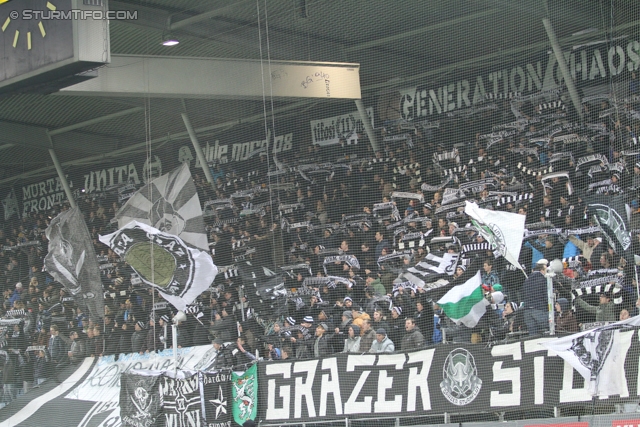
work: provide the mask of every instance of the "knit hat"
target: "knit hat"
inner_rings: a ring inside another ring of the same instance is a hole
[[[492,285],[492,287],[495,292],[502,292],[503,288],[504,287],[500,284],[496,284]]]
[[[146,324],[142,321],[138,321],[137,324],[141,329],[145,329],[146,328]]]
[[[321,322],[318,326],[325,330],[326,331],[330,330],[329,329],[328,325],[324,322]]]
[[[432,209],[432,205],[430,203],[426,203],[422,206],[428,209]]]
[[[342,316],[344,316],[348,318],[348,319],[352,319],[353,317],[352,312],[347,310],[345,311],[343,311]]]
[[[348,296],[346,296],[343,301],[344,302],[349,301],[353,302],[352,298]]]
[[[312,325],[313,321],[313,317],[311,316],[306,316],[304,317],[302,322],[305,323],[311,323]]]
[[[289,324],[294,325],[296,324],[296,322],[294,318],[290,316],[285,318],[287,319],[286,320]]]
[[[243,427],[256,427],[256,425],[254,421],[252,420],[246,420],[242,426]]]
[[[513,312],[515,312],[517,311],[519,307],[518,307],[517,303],[512,301],[512,302],[507,303],[511,308]]]
[[[466,272],[466,266],[461,264],[456,267],[459,268],[464,272],[465,270]]]
[[[376,332],[376,334],[383,335],[387,336],[386,330],[382,328],[379,328]]]
[[[398,314],[399,315],[403,314],[402,313],[402,308],[399,306],[394,306],[392,309],[393,312],[395,310]]]
[[[222,345],[224,342],[223,340],[219,338],[215,338],[213,341],[213,345],[214,344]]]
[[[360,327],[354,324],[348,326],[353,329],[354,333],[354,336],[357,337],[360,335]]]
[[[15,286],[18,289],[22,289],[23,286],[21,282],[17,282]]]
[[[502,292],[493,292],[491,295],[493,300],[495,304],[501,304],[504,300],[504,296]]]
[[[169,319],[168,315],[163,315],[159,318],[162,320],[166,323],[169,323],[170,319]]]
[[[568,299],[564,298],[559,298],[555,301],[560,305],[562,311],[564,312],[569,310],[569,306],[570,307]]]

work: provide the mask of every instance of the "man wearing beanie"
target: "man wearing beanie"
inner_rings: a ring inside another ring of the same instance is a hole
[[[385,329],[381,328],[376,331],[376,340],[373,341],[371,348],[369,351],[371,353],[391,353],[395,351],[395,347],[393,342],[387,337],[387,333]]]

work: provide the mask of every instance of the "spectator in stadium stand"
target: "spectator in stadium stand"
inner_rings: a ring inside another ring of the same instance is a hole
[[[579,327],[577,323],[576,319],[571,310],[569,302],[566,298],[558,298],[554,304],[555,310],[555,328],[556,332],[574,333],[579,332]]]
[[[360,344],[360,348],[362,352],[366,352],[370,349],[373,342],[376,338],[376,331],[372,327],[372,320],[368,319],[364,319],[362,327]]]
[[[389,338],[395,345],[400,343],[405,330],[405,321],[402,315],[403,311],[402,307],[394,306],[391,311],[391,318],[388,325],[388,329],[386,329]]]
[[[68,352],[68,357],[71,364],[78,364],[86,355],[86,349],[84,341],[79,335],[78,330],[72,330],[69,335],[71,342]]]
[[[131,337],[131,344],[132,352],[142,354],[147,350],[146,345],[147,334],[146,329],[146,324],[142,321],[138,321],[134,326],[134,332]]]
[[[500,280],[497,272],[493,270],[493,260],[486,258],[483,263],[483,269],[481,273],[481,280],[483,285],[490,287],[495,284],[500,282]]]
[[[620,312],[619,319],[620,321],[629,319],[631,317],[629,311],[626,309],[622,309]]]
[[[405,321],[405,330],[406,332],[403,337],[401,343],[401,351],[407,351],[412,350],[424,347],[425,343],[425,339],[423,335],[417,327],[413,318],[406,318]]]
[[[361,338],[360,333],[360,329],[357,325],[353,324],[348,327],[348,335],[344,342],[344,347],[342,351],[344,353],[359,353],[360,351]]]
[[[52,362],[53,366],[64,365],[68,361],[67,357],[67,348],[66,344],[63,339],[59,335],[59,327],[54,324],[50,326],[50,336],[48,346],[48,350],[51,362]]]
[[[327,334],[329,328],[326,323],[321,323],[317,325],[315,332],[315,339],[312,345],[313,353],[313,357],[318,358],[327,356],[332,354],[335,352],[332,345],[331,340],[333,334]]]
[[[548,261],[543,258],[536,263],[534,270],[525,281],[523,287],[524,320],[530,336],[536,336],[548,329],[548,311],[547,284],[546,273]]]
[[[38,386],[44,382],[45,380],[49,378],[49,360],[44,350],[39,350],[37,353],[35,362],[34,367],[34,373],[35,385]]]
[[[394,344],[388,337],[386,331],[382,327],[376,331],[376,338],[373,342],[371,347],[369,351],[371,353],[392,353],[396,350]]]
[[[227,350],[223,340],[219,338],[215,338],[212,343],[216,354],[213,369],[218,370],[229,367],[233,366],[233,356]]]
[[[595,322],[614,322],[618,320],[615,311],[615,304],[611,300],[611,292],[601,292],[599,295],[599,303],[597,306],[593,306],[585,302],[580,296],[576,298],[576,304],[585,311],[590,314],[595,314]]]
[[[600,247],[602,240],[601,238],[596,238],[592,234],[586,235],[586,242],[582,240],[575,236],[569,236],[569,241],[579,248],[582,253],[582,256],[589,262],[593,264],[595,261],[599,260],[601,253],[603,252]]]
[[[93,333],[94,347],[89,349],[89,355],[99,357],[103,355],[104,351],[104,338],[102,335],[102,328],[99,324],[93,327]]]

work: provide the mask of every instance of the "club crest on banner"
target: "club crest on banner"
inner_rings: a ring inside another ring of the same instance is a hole
[[[482,386],[482,381],[477,375],[477,369],[473,355],[468,351],[462,348],[457,348],[449,353],[445,362],[443,369],[443,380],[440,384],[441,391],[446,399],[457,406],[464,406],[472,402],[478,395]]]
[[[257,373],[257,365],[254,365],[242,375],[238,375],[232,372],[232,384],[233,414],[236,424],[243,425],[245,421],[256,418],[257,412]]]
[[[186,284],[190,282],[195,269],[194,261],[188,248],[180,239],[172,235],[161,233],[153,234],[151,242],[145,230],[138,226],[131,228],[122,229],[112,235],[111,242],[113,250],[120,256],[139,274],[141,279],[147,284],[159,288],[162,292],[172,295],[181,296],[187,291]]]

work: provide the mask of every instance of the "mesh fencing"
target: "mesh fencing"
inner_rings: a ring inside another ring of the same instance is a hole
[[[171,138],[173,117],[163,116],[170,99],[144,98],[143,147],[98,162],[79,151],[63,167],[83,220],[55,234],[55,218],[71,210],[62,177],[37,171],[28,159],[8,165],[1,181],[0,253],[2,406],[19,408],[61,383],[69,394],[50,399],[51,419],[62,421],[65,402],[73,401],[72,426],[133,425],[157,409],[166,425],[213,425],[220,416],[254,418],[267,425],[353,425],[410,425],[505,421],[636,411],[639,400],[637,315],[640,220],[640,67],[639,6],[634,1],[546,2],[542,5],[497,2],[363,6],[363,20],[382,21],[331,36],[349,23],[326,11],[332,1],[253,3],[225,16],[217,33],[226,55],[257,59],[270,83],[286,78],[284,69],[275,69],[276,58],[360,63],[362,100],[329,99],[287,103],[264,86],[262,103],[227,103],[226,108],[208,112],[203,100],[183,100],[180,108],[193,113],[200,154],[187,133]],[[204,399],[207,380],[199,377],[200,396],[179,379],[139,380],[130,393],[120,386],[132,369],[155,371],[189,370],[230,374],[228,379],[211,381],[230,393],[221,414],[221,396]],[[181,238],[181,257],[173,239],[140,233],[156,244],[151,252],[139,245],[137,255],[117,243],[134,239],[121,231],[131,218]],[[149,47],[131,48],[119,22],[112,28],[112,53],[165,54]],[[306,76],[299,86],[341,90],[328,72]],[[0,99],[0,121],[20,121],[20,100]],[[201,10],[202,4],[187,1],[171,10],[177,22]],[[210,39],[184,32],[198,48],[185,56],[210,56]],[[247,27],[253,30],[252,52],[233,37]],[[340,55],[303,47],[302,43],[341,45]],[[215,264],[204,277],[184,273],[203,268],[196,260],[203,257]],[[467,57],[450,58],[450,44],[464,44]],[[230,376],[258,365],[250,380]],[[111,131],[90,123],[92,134],[104,138]],[[430,13],[450,23],[422,25]],[[45,425],[45,418],[27,418],[26,425]],[[432,59],[416,52],[428,42]],[[168,8],[162,1],[150,1],[148,7]],[[164,408],[149,403],[161,395]],[[25,154],[39,149],[24,145]]]

